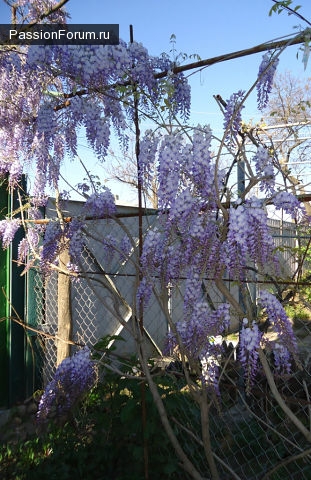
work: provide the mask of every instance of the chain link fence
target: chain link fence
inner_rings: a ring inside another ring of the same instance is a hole
[[[214,455],[221,479],[260,480],[311,479],[311,435],[308,440],[286,415],[273,395],[263,372],[259,372],[250,392],[246,392],[243,377],[243,372],[237,356],[238,338],[237,332],[226,339],[226,353],[220,361],[220,398],[214,398],[209,415],[209,428]],[[135,352],[134,336],[137,325],[133,308],[135,301],[137,274],[135,268],[138,252],[138,216],[125,215],[122,219],[125,230],[118,221],[102,220],[88,223],[84,246],[79,265],[81,277],[71,282],[71,318],[72,326],[71,339],[73,352],[76,344],[93,346],[101,337],[120,335],[125,341],[115,342],[116,354],[121,358],[127,358]],[[29,275],[28,303],[31,307],[27,322],[43,333],[37,334],[37,365],[44,385],[51,379],[56,367],[58,335],[58,304],[62,299],[57,297],[59,276],[55,271],[46,279],[34,268]],[[185,450],[204,478],[209,470],[202,443],[200,411],[190,394],[182,369],[176,371],[176,359],[170,358],[164,370],[173,378],[178,393],[174,407],[174,413],[170,414],[169,398],[162,397],[172,424]],[[290,408],[307,431],[311,432],[311,322],[300,320],[293,324],[296,330],[301,364],[290,375],[273,377],[283,401]],[[153,295],[144,316],[145,336],[148,342],[150,356],[159,357],[163,348],[168,328],[166,317],[157,299]],[[284,260],[289,270],[296,268],[290,249],[296,245],[294,225],[282,225],[282,229],[274,222],[270,227],[278,245],[286,244]],[[182,317],[182,281],[179,289],[168,293],[167,307],[175,322]],[[134,240],[129,256],[125,260],[119,247],[126,231]],[[223,298],[211,282],[206,281],[202,287],[213,299],[214,304],[221,303]],[[143,231],[147,231],[157,221],[154,215],[143,218]],[[238,286],[230,283],[231,294],[238,296]],[[282,240],[282,235],[286,230],[286,237]],[[113,239],[113,245],[106,239]]]

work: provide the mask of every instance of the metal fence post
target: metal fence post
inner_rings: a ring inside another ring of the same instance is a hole
[[[4,250],[0,247],[0,324],[0,407],[7,407],[9,403],[9,368],[8,345],[8,327],[9,305],[6,299],[9,297],[9,265],[10,251]],[[3,219],[8,209],[8,199],[6,182],[4,180],[0,185],[0,219]]]
[[[0,403],[1,407],[8,407],[17,402],[22,401],[25,397],[25,338],[24,327],[11,320],[17,316],[19,320],[24,321],[25,277],[21,275],[22,267],[18,266],[16,261],[18,256],[18,245],[23,235],[20,230],[9,248],[4,251],[0,246],[0,286],[1,290],[0,295],[0,385]],[[0,185],[0,219],[3,219],[13,211],[19,208],[18,197],[16,193],[10,194],[7,181],[4,179]],[[21,190],[25,192],[26,182],[24,177],[21,183]]]

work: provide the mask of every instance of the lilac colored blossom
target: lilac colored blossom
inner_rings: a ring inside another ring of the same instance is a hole
[[[23,13],[22,17],[23,23],[27,20],[27,22],[46,23],[46,22],[64,24],[66,20],[66,14],[64,9],[59,9],[52,13],[46,18],[42,19],[42,15],[47,13],[50,10],[57,5],[58,1],[56,0],[17,0],[14,4],[14,8],[22,7],[22,11]]]
[[[68,262],[66,266],[67,269],[70,274],[71,274],[70,279],[72,282],[79,282],[80,280],[79,276],[80,272],[80,269],[78,265],[74,263],[70,262]]]
[[[146,307],[150,301],[152,294],[153,287],[151,282],[146,279],[148,278],[144,277],[140,282],[137,289],[136,296],[137,311],[139,312],[142,306]]]
[[[159,268],[164,259],[164,246],[165,238],[162,231],[158,230],[157,228],[153,228],[148,231],[145,237],[144,241],[143,250],[140,261],[142,266],[145,271],[154,272]]]
[[[230,139],[232,135],[234,135],[240,131],[242,119],[241,112],[244,107],[242,103],[244,97],[245,91],[240,90],[239,92],[233,93],[230,97],[226,102],[224,117],[224,130],[226,135],[226,139]]]
[[[192,194],[189,188],[186,188],[177,194],[175,198],[171,202],[171,206],[169,212],[169,219],[171,223],[177,227],[180,232],[189,232],[189,227],[192,221],[194,216],[198,215],[200,210],[200,203],[198,202],[198,198],[193,195]]]
[[[134,42],[129,44],[128,49],[129,54],[132,60],[131,68],[129,73],[131,80],[139,85],[146,85],[147,89],[151,94],[156,85],[156,81],[154,77],[152,61],[148,53],[148,50],[140,43]]]
[[[286,371],[288,370],[290,365],[287,353],[285,352],[288,351],[292,358],[297,358],[297,342],[292,325],[283,307],[277,298],[273,294],[263,289],[259,294],[259,304],[264,309],[270,324],[273,331],[277,333],[278,337],[277,343],[285,348],[287,350],[283,351],[283,355],[280,354],[280,347],[278,347],[278,351],[276,355],[279,370],[283,366]],[[281,365],[282,361],[286,362],[282,365]]]
[[[89,347],[85,347],[79,351],[74,355],[63,360],[57,368],[53,379],[49,382],[44,391],[39,403],[37,415],[38,421],[43,422],[52,417],[61,418],[69,414],[73,408],[94,385],[96,381],[96,370],[94,361],[91,360]]]
[[[13,161],[10,167],[9,174],[9,186],[12,187],[16,186],[18,183],[20,181],[23,170],[23,168],[21,164],[18,160],[14,160],[16,161]]]
[[[295,195],[289,192],[284,191],[276,193],[272,198],[274,206],[278,209],[282,209],[293,218],[297,218],[300,215],[305,215],[305,208],[298,199]]]
[[[112,126],[120,141],[125,146],[128,138],[127,113],[132,118],[133,111],[132,96],[125,94],[124,88],[116,89],[114,85],[120,82],[136,81],[141,92],[148,92],[148,97],[142,94],[140,109],[150,113],[155,104],[161,105],[166,95],[163,85],[165,80],[156,79],[154,74],[160,70],[167,70],[170,65],[166,57],[151,57],[144,46],[134,42],[129,44],[121,40],[117,46],[73,45],[55,45],[49,48],[34,46],[25,47],[21,56],[15,51],[9,51],[1,56],[0,83],[5,86],[0,92],[1,113],[0,118],[0,144],[5,147],[1,153],[0,172],[6,174],[13,162],[11,182],[15,182],[22,169],[18,167],[29,161],[36,161],[35,182],[33,188],[34,205],[38,207],[45,205],[47,188],[56,188],[59,180],[60,166],[66,154],[74,158],[77,153],[77,135],[82,126],[85,132],[88,142],[99,158],[103,159],[107,152]],[[175,112],[187,116],[189,109],[189,86],[183,74],[173,75],[174,90],[172,95]],[[25,12],[32,19],[49,5],[54,5],[53,1],[27,4]],[[105,95],[80,95],[81,91],[94,92],[94,87],[98,89],[105,88]],[[63,13],[57,12],[51,16],[52,21],[63,17]],[[64,96],[68,93],[73,93],[69,100],[64,103]]]
[[[114,258],[116,253],[116,247],[115,249],[116,243],[116,239],[112,234],[108,234],[103,237],[102,241],[103,251],[103,255],[108,266],[109,265],[110,265]]]
[[[260,144],[255,155],[253,158],[255,165],[256,173],[260,179],[260,190],[266,192],[264,193],[270,194],[274,192],[275,183],[275,179],[274,168],[272,163],[272,159],[269,153],[268,149],[261,145]]]
[[[190,311],[191,312],[196,305],[202,295],[201,290],[202,279],[201,279],[199,274],[194,266],[188,270],[187,277],[185,284],[184,301],[184,310],[186,314]]]
[[[26,236],[21,240],[18,246],[18,262],[22,263],[27,261],[27,257],[32,254],[31,253],[37,249],[40,241],[40,236],[38,231],[37,230],[36,226],[28,226],[27,233],[26,231]],[[31,219],[31,212],[29,212],[29,216]]]
[[[216,341],[216,337],[221,335],[228,328],[230,321],[229,304],[220,304],[216,310],[212,311],[206,302],[202,301],[198,301],[193,307],[193,311],[191,317],[187,320],[180,321],[176,323],[177,337],[170,331],[167,340],[168,344],[166,348],[172,350],[179,343],[178,336],[180,339],[182,348],[188,359],[195,362],[202,361],[203,363],[202,379],[207,385],[215,387],[217,384],[217,378],[219,366],[217,360],[222,351],[222,342]]]
[[[157,153],[160,137],[151,130],[146,130],[146,131],[140,143],[139,166],[139,174],[143,183],[144,188],[150,187],[154,178],[155,172],[155,166]]]
[[[23,238],[19,243],[18,248],[18,260],[19,264],[20,264],[25,262],[29,252],[29,246],[27,238]]]
[[[282,374],[283,373],[290,373],[292,365],[292,356],[289,351],[284,345],[277,342],[275,342],[273,346],[273,352],[274,362],[276,369],[277,372]]]
[[[168,93],[167,103],[170,107],[170,112],[172,115],[176,115],[180,114],[183,120],[188,120],[190,115],[191,99],[191,89],[186,79],[182,73],[177,75],[172,72],[168,72],[168,74],[164,86]]]
[[[85,203],[84,207],[84,211],[90,216],[98,217],[100,218],[108,216],[113,216],[116,212],[116,208],[115,201],[114,197],[112,193],[108,188],[104,187],[102,193],[94,193],[90,195]]]
[[[120,255],[120,261],[125,261],[129,256],[132,250],[132,244],[128,235],[124,235],[121,240],[119,245]]]
[[[61,226],[58,221],[50,221],[47,226],[45,232],[42,246],[41,251],[40,263],[42,271],[46,274],[50,271],[50,267],[57,259],[60,249],[60,242],[63,235],[63,231]]]
[[[193,134],[192,147],[191,155],[189,155],[189,161],[188,165],[190,176],[193,186],[193,193],[201,198],[205,200],[205,207],[209,201],[211,209],[216,206],[215,200],[216,196],[215,183],[220,184],[218,174],[215,170],[215,166],[212,162],[211,155],[211,150],[212,132],[209,126],[202,127],[199,125],[195,130]]]
[[[223,338],[222,336],[210,337],[209,341],[210,345],[209,353],[200,356],[200,360],[201,374],[202,381],[205,386],[220,396],[219,383],[218,381],[219,379],[220,361],[222,353],[222,348]]]
[[[21,221],[17,219],[6,219],[0,221],[0,236],[2,244],[3,249],[4,249],[8,248],[14,238],[16,233],[20,227],[21,225]]]
[[[245,274],[244,270],[247,263],[250,259],[254,261],[263,268],[269,264],[276,272],[278,268],[278,262],[277,257],[273,254],[274,244],[273,239],[269,231],[267,214],[261,201],[255,197],[252,197],[243,204],[230,208],[229,213],[229,228],[226,242],[223,247],[227,253],[227,265],[230,272],[240,278]]]
[[[257,102],[259,110],[263,110],[267,105],[269,100],[269,95],[272,89],[274,76],[279,62],[279,58],[273,58],[271,53],[268,52],[263,55],[261,64],[259,65],[258,80],[256,85],[257,91]]]
[[[244,375],[246,379],[247,390],[249,390],[253,383],[258,369],[258,363],[260,343],[261,343],[263,333],[259,329],[257,323],[253,321],[251,326],[249,326],[249,321],[245,318],[243,321],[242,329],[241,329],[239,341],[239,359],[244,369]]]
[[[182,139],[180,136],[169,135],[164,137],[159,148],[159,154],[158,179],[159,185],[158,194],[159,208],[167,208],[172,202],[175,199],[178,192],[180,178],[179,177],[182,170],[183,163],[182,152],[183,148]]]
[[[78,274],[79,272],[79,267],[76,265],[70,262],[67,265],[67,269],[72,272]]]
[[[201,213],[197,214],[197,210],[192,209],[193,218],[188,220],[188,231],[185,230],[185,234],[183,240],[183,263],[186,265],[195,265],[196,271],[206,271],[207,275],[217,279],[225,265],[225,257],[223,253],[223,244],[220,240],[219,231],[219,226],[215,217],[215,212],[208,211],[208,216]]]
[[[77,265],[81,256],[83,250],[85,238],[84,240],[84,234],[82,230],[83,224],[79,219],[73,219],[69,224],[66,231],[66,236],[69,240],[69,254],[71,259],[71,263]]]

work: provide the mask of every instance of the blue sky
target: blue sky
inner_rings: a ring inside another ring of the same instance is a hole
[[[98,0],[88,0],[86,4],[83,0],[71,0],[68,4],[68,10],[71,15],[70,23],[118,23],[120,27],[120,37],[129,40],[129,25],[133,24],[135,40],[143,43],[152,55],[157,55],[164,51],[168,53],[171,48],[170,39],[171,34],[176,34],[176,49],[189,55],[195,53],[204,59],[247,48],[296,32],[295,25],[305,27],[299,19],[285,14],[268,16],[269,10],[274,3],[270,0],[224,0],[220,1],[202,0],[160,0],[147,2],[143,0],[113,0],[109,2]],[[225,100],[235,91],[248,89],[256,77],[262,54],[257,55],[227,62],[209,67],[202,72],[191,76],[191,82],[193,98],[192,105],[192,118],[194,123],[215,123],[215,127],[223,122],[214,98],[213,94],[221,94]],[[305,73],[301,61],[296,59],[297,46],[292,46],[281,56],[279,71],[290,70],[294,75],[305,78],[311,75],[311,61]],[[246,106],[245,115],[256,118],[260,115],[256,110],[255,93]],[[297,3],[302,5],[300,12],[311,21],[311,1],[303,0]]]
[[[129,25],[133,24],[135,40],[143,43],[152,55],[157,55],[163,52],[169,52],[171,48],[170,38],[173,33],[176,37],[176,50],[189,54],[197,53],[203,59],[247,48],[296,32],[294,25],[306,26],[298,18],[285,14],[268,16],[269,10],[274,3],[270,0],[213,0],[154,0],[112,0],[108,1],[98,0],[69,0],[66,7],[71,16],[70,23],[84,24],[89,23],[118,23],[120,27],[120,38],[129,41]],[[257,54],[252,56],[226,62],[206,68],[203,72],[191,75],[192,96],[192,123],[214,123],[220,125],[221,114],[213,97],[214,94],[220,94],[225,100],[235,91],[248,89],[256,77],[262,54]],[[311,77],[311,60],[305,73],[300,59],[296,60],[297,46],[293,46],[281,55],[278,71],[291,71],[294,75],[304,78]],[[244,116],[259,118],[259,114],[256,110],[255,93],[246,105]],[[311,0],[296,1],[303,6],[298,11],[311,21]],[[4,2],[0,0],[0,13],[1,23],[7,23],[10,19],[10,13]]]
[[[269,17],[268,12],[273,4],[272,0],[213,0],[159,0],[155,1],[135,0],[112,0],[108,1],[98,0],[70,0],[67,5],[67,9],[71,16],[69,23],[83,24],[94,23],[118,23],[120,27],[120,36],[124,41],[129,41],[129,25],[133,24],[135,40],[144,44],[151,55],[158,55],[171,49],[170,38],[173,33],[176,37],[176,50],[190,55],[196,53],[203,59],[248,48],[298,31],[294,26],[307,27],[300,20],[285,13]],[[225,99],[238,90],[247,90],[256,78],[262,54],[257,54],[251,56],[229,61],[208,67],[200,73],[192,74],[190,78],[192,93],[191,123],[210,124],[216,135],[220,134],[223,121],[222,115],[212,95],[219,94]],[[298,46],[291,46],[280,56],[279,72],[289,71],[294,75],[301,78],[311,77],[311,59],[305,72],[301,61],[302,55],[296,59]],[[245,122],[251,119],[258,121],[262,115],[256,110],[256,91],[247,102],[243,113]],[[298,11],[311,21],[311,0],[296,1],[303,7]],[[0,0],[0,13],[1,23],[9,23],[10,13],[4,3]],[[82,148],[83,157],[90,155],[89,149]],[[123,189],[117,189],[117,193],[122,194]]]

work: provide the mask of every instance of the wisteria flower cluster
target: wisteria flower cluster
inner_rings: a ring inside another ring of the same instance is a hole
[[[95,384],[97,376],[95,363],[91,360],[89,348],[85,347],[79,351],[74,355],[63,360],[58,367],[53,378],[45,388],[38,407],[37,418],[40,423],[52,418],[60,419],[65,417],[71,412],[74,407]]]
[[[275,183],[275,174],[272,162],[272,159],[267,148],[261,145],[259,145],[256,153],[254,157],[253,156],[253,161],[255,165],[256,173],[259,177],[260,181],[260,190],[267,194],[274,193]]]
[[[243,100],[245,93],[246,92],[241,90],[232,94],[226,102],[225,110],[224,125],[224,130],[226,133],[226,138],[230,140],[232,135],[236,135],[241,129],[242,116],[241,112],[244,107]]]
[[[246,380],[247,389],[249,391],[254,382],[258,368],[259,348],[263,348],[269,346],[273,353],[274,364],[277,372],[282,373],[289,373],[293,364],[293,360],[297,360],[297,341],[290,322],[283,307],[274,295],[266,290],[261,290],[259,296],[259,304],[264,311],[268,319],[270,327],[277,335],[277,339],[272,341],[260,331],[258,324],[254,321],[250,323],[246,317],[243,322],[239,340],[239,359],[243,367]]]
[[[247,318],[243,318],[242,326],[239,338],[239,359],[242,365],[244,370],[244,374],[246,381],[246,387],[248,391],[249,391],[254,382],[258,367],[259,350],[262,338],[263,333],[259,329],[258,325],[254,320],[250,326]]]
[[[87,215],[96,217],[101,218],[112,216],[116,213],[116,208],[115,201],[114,197],[112,193],[108,188],[104,187],[102,192],[98,193],[94,193],[89,196],[86,201],[84,206],[84,210]]]
[[[2,247],[5,249],[10,245],[16,233],[19,229],[21,225],[21,221],[17,219],[6,219],[0,221],[0,236],[2,244]]]
[[[278,337],[277,342],[278,346],[275,355],[276,365],[279,370],[283,370],[287,372],[291,369],[292,363],[293,360],[297,360],[297,342],[295,334],[294,334],[292,325],[282,305],[274,295],[266,290],[262,290],[259,295],[259,302],[261,306],[265,311],[272,329],[277,333]]]
[[[148,279],[144,278],[144,288],[139,289],[140,295],[147,291],[150,299],[150,291],[147,287],[146,282],[153,282],[156,275],[164,279],[166,285],[175,285],[182,272],[187,272],[188,281],[187,285],[195,281],[195,270],[201,273],[206,273],[216,276],[220,275],[226,258],[220,236],[222,221],[217,216],[217,189],[221,189],[224,176],[223,170],[217,171],[210,151],[211,147],[212,133],[209,126],[202,127],[198,126],[190,143],[178,132],[164,136],[149,151],[148,163],[158,163],[159,199],[160,214],[157,226],[149,230],[145,236],[141,264]],[[188,304],[188,290],[187,286],[185,298]],[[198,292],[196,286],[191,292]],[[156,156],[152,162],[151,154]]]
[[[281,191],[274,194],[272,198],[274,206],[278,209],[282,209],[289,215],[293,218],[298,219],[306,214],[306,211],[304,206],[295,195],[290,192],[285,191]]]
[[[66,154],[75,157],[77,153],[77,133],[82,126],[85,130],[86,137],[90,145],[100,160],[105,158],[113,128],[123,146],[127,144],[127,121],[133,117],[133,81],[139,90],[141,99],[140,112],[150,113],[155,104],[161,105],[167,97],[167,91],[161,84],[167,84],[168,79],[160,80],[154,77],[158,71],[169,67],[167,57],[151,57],[144,46],[135,42],[128,44],[121,40],[119,45],[113,46],[79,45],[25,46],[22,50],[2,51],[0,57],[0,101],[1,106],[0,125],[0,174],[9,174],[12,186],[17,182],[25,164],[32,162],[36,163],[35,183],[33,190],[34,203],[38,206],[44,205],[47,187],[54,189],[58,185],[60,166]],[[173,114],[188,117],[190,108],[190,88],[182,73],[171,77],[170,101]],[[38,11],[45,10],[55,4],[51,2],[43,2]],[[30,7],[28,13],[32,19],[36,15]]]
[[[257,91],[257,102],[259,110],[263,110],[267,106],[269,99],[269,95],[272,89],[274,76],[279,62],[279,58],[274,58],[271,53],[268,52],[263,55],[262,61],[259,67],[258,76],[258,80],[256,85]]]
[[[269,264],[276,272],[278,264],[278,258],[273,254],[274,246],[274,242],[267,223],[267,214],[264,209],[262,201],[253,196],[243,204],[231,207],[229,213],[229,226],[226,244],[227,254],[227,265],[230,272],[242,279],[245,274],[245,268],[250,259],[263,268]]]
[[[194,364],[198,364],[199,361],[202,362],[202,381],[209,386],[218,389],[217,378],[219,367],[218,359],[222,352],[222,342],[216,341],[230,325],[230,318],[229,305],[225,303],[219,305],[217,309],[212,311],[206,302],[202,301],[196,303],[191,316],[188,320],[177,322],[176,327],[177,336],[172,332],[168,335],[167,344],[167,350],[172,351],[178,345],[183,351],[188,359]]]

